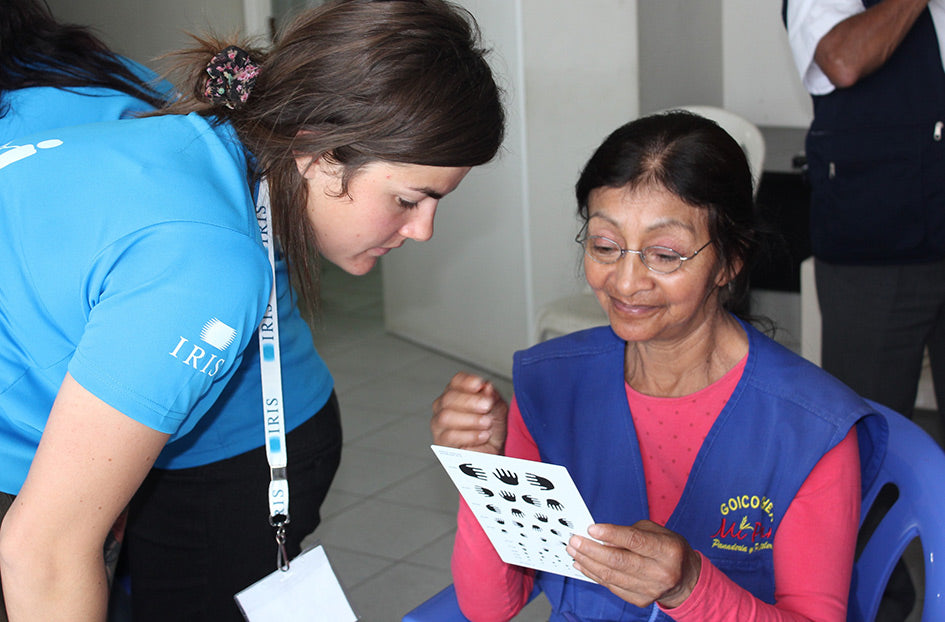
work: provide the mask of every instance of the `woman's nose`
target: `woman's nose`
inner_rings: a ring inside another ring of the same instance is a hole
[[[651,282],[652,273],[643,262],[639,253],[627,252],[614,265],[615,275],[617,286],[621,291],[628,292],[647,287],[647,283]]]
[[[437,204],[435,203],[430,207],[419,206],[409,214],[408,220],[401,229],[401,233],[404,237],[418,241],[427,241],[432,237],[434,230],[434,221]]]

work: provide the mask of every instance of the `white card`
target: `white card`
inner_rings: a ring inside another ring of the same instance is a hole
[[[287,622],[304,620],[310,622],[356,622],[358,618],[352,609],[321,545],[317,545],[308,549],[292,560],[288,571],[277,570],[235,595],[236,600],[246,619],[251,622]]]
[[[571,535],[576,534],[588,537],[587,528],[594,522],[567,469],[563,466],[432,445],[433,450],[477,519],[503,561],[507,563],[590,581],[586,576],[573,568],[573,560],[565,549]]]

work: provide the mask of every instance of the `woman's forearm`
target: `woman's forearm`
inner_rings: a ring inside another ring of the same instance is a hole
[[[27,508],[18,508],[15,501],[0,530],[0,574],[9,622],[32,621],[92,621],[105,620],[108,589],[101,544],[96,547],[89,544],[85,546],[63,533],[51,539],[26,518]]]

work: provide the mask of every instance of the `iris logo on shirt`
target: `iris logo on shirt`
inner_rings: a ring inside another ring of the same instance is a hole
[[[180,336],[178,343],[169,354],[184,364],[192,367],[200,373],[212,377],[218,372],[226,361],[221,355],[210,351],[205,347],[192,342],[184,336]],[[211,348],[223,352],[232,344],[236,336],[236,330],[216,318],[212,318],[203,327],[200,334],[200,340]]]
[[[231,345],[234,340],[236,335],[236,330],[216,318],[213,318],[203,326],[200,337],[205,342],[219,350],[224,351]]]
[[[31,156],[37,153],[37,149],[48,149],[61,146],[63,142],[57,138],[38,142],[35,146],[31,144],[19,145],[13,145],[7,144],[0,147],[0,169]]]

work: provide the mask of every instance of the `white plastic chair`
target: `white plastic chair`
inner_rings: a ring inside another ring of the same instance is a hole
[[[537,341],[542,341],[583,329],[605,324],[609,321],[593,295],[586,287],[584,292],[552,301],[541,309],[537,321]],[[765,154],[765,141],[760,129],[752,122],[730,111],[717,107],[701,105],[688,105],[665,110],[685,110],[713,120],[733,137],[745,152],[751,169],[753,180],[753,189],[756,196],[763,169]]]

